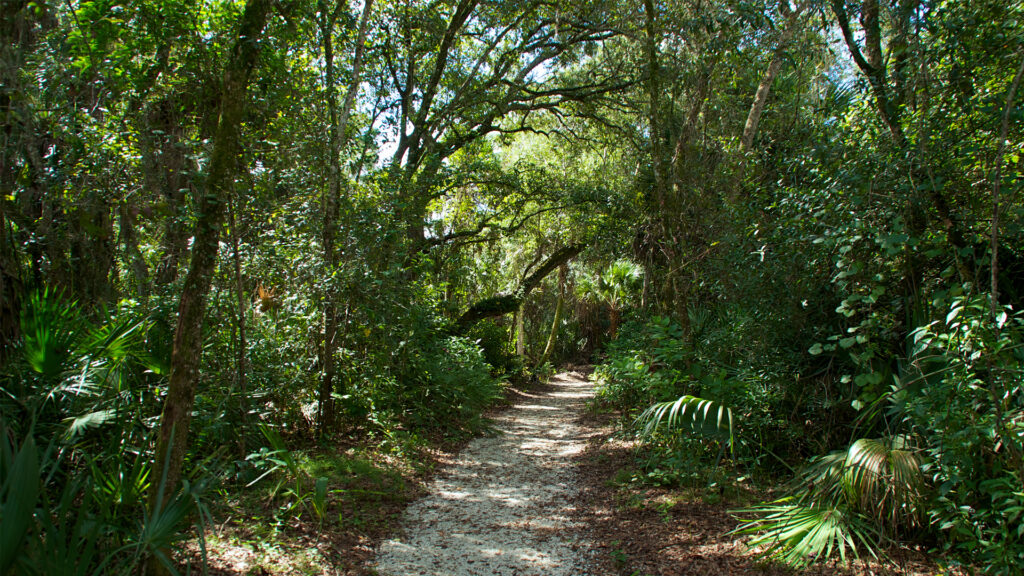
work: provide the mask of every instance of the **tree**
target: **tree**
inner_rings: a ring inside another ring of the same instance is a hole
[[[239,19],[235,41],[224,70],[220,99],[220,114],[205,184],[197,201],[199,215],[195,225],[190,265],[180,297],[167,393],[161,417],[152,476],[160,481],[153,482],[150,494],[150,508],[159,508],[167,502],[178,488],[187,447],[192,408],[199,378],[203,344],[203,329],[207,298],[217,258],[223,208],[227,197],[233,193],[239,150],[239,131],[246,107],[249,78],[257,63],[261,38],[272,7],[271,0],[248,0]],[[161,572],[164,567],[154,561],[150,566],[154,571]]]
[[[784,26],[771,56],[770,62],[759,84],[744,125],[743,132],[740,139],[741,153],[748,153],[752,147],[759,123],[768,99],[772,85],[782,66],[784,53],[798,28],[801,17],[807,7],[808,1],[801,2],[795,9],[790,7],[789,0],[779,0],[778,11],[784,19]]]
[[[526,121],[532,113],[555,109],[569,102],[583,102],[622,86],[623,80],[617,70],[596,70],[585,75],[560,77],[556,72],[578,51],[615,36],[616,31],[601,22],[606,14],[599,5],[557,9],[536,0],[493,5],[464,0],[457,3],[442,2],[394,4],[388,13],[391,23],[379,32],[387,37],[381,41],[383,90],[392,95],[384,120],[394,131],[395,150],[388,163],[388,175],[396,189],[400,217],[406,224],[411,253],[418,252],[426,240],[425,227],[429,203],[444,194],[444,161],[486,135],[531,130]],[[429,26],[415,25],[422,18]]]
[[[355,41],[352,69],[344,103],[339,112],[337,103],[335,82],[334,31],[337,18],[343,6],[339,0],[331,11],[325,2],[320,2],[320,29],[325,61],[325,73],[326,97],[329,113],[328,140],[329,144],[328,179],[322,202],[322,238],[327,289],[323,297],[323,337],[321,357],[322,373],[318,404],[317,422],[321,435],[325,432],[331,418],[335,373],[335,352],[337,348],[338,326],[338,294],[333,277],[337,264],[336,244],[338,213],[342,188],[341,153],[347,138],[348,121],[355,103],[360,83],[368,24],[374,0],[365,0]]]
[[[551,327],[545,347],[541,356],[537,363],[538,367],[544,365],[551,357],[555,346],[556,338],[562,319],[564,306],[565,296],[567,269],[567,265],[564,264],[559,267],[559,272],[557,284],[558,295]]]
[[[629,295],[635,291],[642,275],[642,271],[639,266],[628,260],[617,260],[609,265],[600,275],[597,280],[596,291],[596,296],[608,305],[609,309],[610,325],[609,331],[611,339],[617,335],[622,307]]]
[[[868,80],[877,112],[889,131],[893,144],[898,151],[898,155],[910,158],[911,175],[916,187],[925,190],[949,242],[954,248],[959,271],[965,283],[974,281],[974,272],[962,258],[970,249],[961,226],[954,217],[947,198],[939,186],[922,184],[930,179],[926,160],[916,158],[909,152],[913,145],[907,135],[903,125],[905,111],[914,103],[907,98],[913,94],[910,37],[913,27],[913,19],[921,6],[920,0],[902,0],[893,6],[891,20],[893,29],[888,45],[883,48],[882,11],[877,0],[863,0],[859,8],[863,45],[859,43],[852,26],[846,0],[833,0],[832,9],[852,58],[858,68]],[[917,197],[911,197],[908,210],[911,214],[919,209]]]
[[[585,244],[574,244],[555,251],[534,271],[524,278],[515,290],[510,293],[485,299],[474,304],[461,315],[456,323],[457,329],[461,332],[465,332],[477,322],[485,318],[505,315],[516,311],[532,290],[550,273],[582,252],[586,246]]]

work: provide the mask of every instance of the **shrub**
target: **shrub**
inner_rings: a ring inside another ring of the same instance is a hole
[[[506,376],[511,377],[522,373],[524,367],[521,357],[517,355],[509,337],[508,329],[490,320],[485,320],[477,323],[470,331],[468,337],[473,340],[481,347],[485,361],[492,367],[492,374],[496,377]]]

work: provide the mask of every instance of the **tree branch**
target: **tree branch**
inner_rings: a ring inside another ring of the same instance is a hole
[[[535,287],[550,273],[576,256],[585,249],[586,245],[582,243],[577,243],[556,251],[535,271],[526,277],[517,289],[511,293],[497,296],[480,301],[469,308],[456,322],[456,331],[462,333],[468,331],[471,327],[484,318],[506,315],[515,311]]]

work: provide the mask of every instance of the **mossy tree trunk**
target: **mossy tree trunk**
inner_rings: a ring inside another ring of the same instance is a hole
[[[587,246],[584,244],[574,244],[556,251],[535,271],[525,278],[520,285],[514,292],[482,300],[471,306],[459,319],[456,323],[456,328],[458,332],[464,333],[479,321],[485,318],[500,316],[512,313],[518,310],[529,294],[547,275],[579,254]]]
[[[149,502],[151,510],[161,509],[178,489],[187,446],[192,409],[194,404],[203,344],[202,334],[208,295],[216,265],[225,200],[232,190],[238,168],[240,129],[246,107],[249,78],[258,58],[259,44],[273,3],[269,0],[249,0],[242,14],[235,43],[225,69],[220,97],[220,117],[209,167],[207,182],[197,202],[198,216],[195,225],[191,260],[180,298],[172,353],[168,392],[163,408],[156,446]],[[150,574],[165,574],[168,570],[153,557],[149,564]]]

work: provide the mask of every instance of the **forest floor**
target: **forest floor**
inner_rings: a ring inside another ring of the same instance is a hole
[[[740,522],[734,511],[765,500],[766,495],[749,486],[725,485],[718,487],[657,487],[635,480],[641,477],[635,442],[618,437],[614,432],[616,415],[585,413],[579,417],[582,425],[597,432],[591,435],[585,449],[575,458],[581,485],[575,505],[580,515],[577,520],[589,527],[589,534],[598,552],[594,573],[611,576],[717,576],[721,575],[800,576],[840,575],[845,576],[916,576],[963,573],[941,569],[921,551],[901,549],[888,551],[890,561],[856,561],[846,568],[830,562],[798,571],[761,558],[746,543],[747,537],[730,534]]]
[[[858,562],[845,570],[831,563],[798,572],[759,559],[744,543],[744,538],[729,534],[738,522],[731,512],[764,497],[752,489],[664,488],[637,482],[636,444],[615,435],[615,416],[585,410],[593,389],[583,372],[569,371],[529,389],[510,388],[505,407],[491,413],[492,433],[440,450],[414,445],[399,457],[357,447],[339,448],[311,459],[320,464],[309,475],[329,474],[332,487],[331,509],[319,522],[312,514],[285,514],[269,504],[274,498],[232,502],[213,511],[218,524],[207,532],[210,573],[216,576],[318,574],[336,576],[527,576],[794,575],[881,575],[912,576],[941,573],[921,552],[895,551],[895,563]],[[191,559],[198,561],[198,549],[193,545]]]

